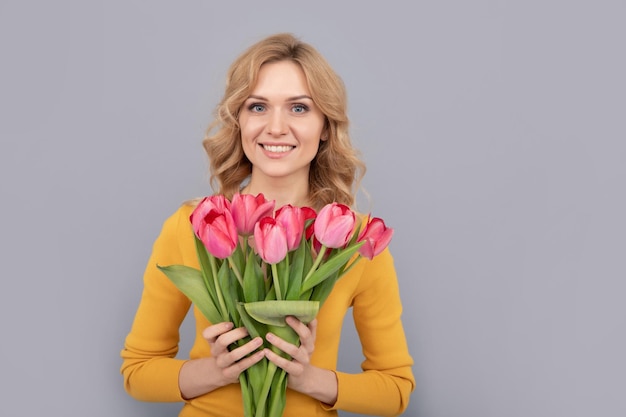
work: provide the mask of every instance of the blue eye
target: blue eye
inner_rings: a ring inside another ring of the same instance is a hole
[[[303,113],[307,111],[308,109],[308,107],[302,104],[294,104],[292,108],[292,111],[296,113]]]
[[[248,109],[254,112],[262,112],[265,110],[265,106],[261,104],[257,103],[256,103],[249,105]]]

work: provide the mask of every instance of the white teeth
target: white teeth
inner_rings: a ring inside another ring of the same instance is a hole
[[[293,147],[284,145],[279,146],[271,145],[263,145],[264,149],[270,152],[277,153],[281,153],[290,151]]]

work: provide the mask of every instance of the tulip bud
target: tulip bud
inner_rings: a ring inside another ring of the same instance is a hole
[[[206,197],[201,200],[190,215],[190,221],[195,234],[200,239],[199,230],[204,228],[204,219],[210,210],[216,210],[221,213],[230,209],[230,202],[222,195],[214,195],[212,196]]]
[[[238,193],[233,196],[231,204],[231,210],[233,218],[239,234],[246,236],[253,234],[255,225],[261,218],[271,215],[274,209],[275,202],[266,200],[263,194],[258,194],[256,197],[250,194],[240,194]]]
[[[256,223],[254,231],[254,248],[257,254],[268,264],[276,264],[285,258],[288,252],[286,231],[284,227],[273,218],[269,217],[265,217]]]
[[[203,243],[209,253],[219,259],[224,259],[232,255],[235,250],[238,243],[238,234],[232,217],[229,211],[224,211],[220,213],[218,210],[210,210],[203,219],[203,223],[198,236]]]
[[[285,229],[287,238],[288,250],[291,251],[298,248],[304,232],[305,224],[306,220],[310,218],[314,218],[315,214],[314,210],[308,207],[296,207],[288,204],[277,210],[275,217],[278,223],[282,224]]]
[[[383,251],[390,243],[393,233],[393,229],[387,227],[382,219],[378,218],[374,218],[369,221],[363,230],[362,230],[357,239],[358,242],[364,242],[362,246],[360,247],[359,252],[362,256],[371,260],[372,259]]]
[[[349,241],[354,231],[356,217],[354,212],[346,205],[335,203],[330,203],[323,207],[318,214],[315,220],[314,227],[314,232],[315,236],[320,243],[329,248],[337,248],[344,247]]]

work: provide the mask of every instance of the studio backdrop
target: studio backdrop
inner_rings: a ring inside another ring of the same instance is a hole
[[[163,221],[186,199],[209,194],[208,162],[200,144],[222,92],[228,65],[250,44],[272,33],[290,32],[318,48],[344,80],[348,90],[352,137],[368,167],[358,208],[384,218],[396,231],[391,247],[399,278],[405,327],[417,382],[406,417],[620,417],[625,415],[626,331],[626,237],[626,108],[625,3],[616,1],[407,1],[223,2],[201,1],[4,1],[0,2],[0,182],[1,186],[0,245],[3,288],[0,292],[1,416],[31,415],[175,417],[181,404],[138,403],[123,391],[119,356],[141,295],[143,269]],[[339,363],[341,371],[358,372],[363,358],[350,314],[346,316]],[[179,356],[185,358],[191,345],[192,322],[184,322]]]

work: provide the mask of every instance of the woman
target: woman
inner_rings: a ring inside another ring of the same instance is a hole
[[[307,326],[292,317],[287,322],[300,336],[301,343],[298,347],[270,334],[267,341],[292,357],[289,361],[266,349],[259,350],[263,341],[258,337],[230,352],[226,346],[248,335],[244,328],[233,328],[232,323],[209,323],[195,308],[196,338],[188,360],[177,359],[179,328],[191,304],[155,265],[183,264],[198,268],[193,235],[188,220],[194,204],[183,204],[166,222],[154,246],[144,277],[144,291],[133,325],[121,354],[123,359],[122,372],[127,392],[141,401],[185,401],[180,416],[238,416],[243,414],[238,375],[265,356],[288,373],[287,416],[337,415],[336,410],[375,415],[396,415],[404,412],[414,385],[410,358],[401,321],[401,305],[393,261],[387,249],[371,261],[364,260],[339,280],[314,321]],[[231,198],[237,192],[256,195],[262,193],[278,207],[287,204],[320,208],[331,201],[354,206],[356,188],[365,169],[349,139],[345,86],[325,60],[314,48],[288,34],[279,34],[262,40],[245,51],[230,67],[223,101],[218,105],[216,121],[209,129],[204,145],[211,163],[212,183],[217,192]],[[346,374],[336,370],[340,335],[344,315],[351,306],[365,356],[361,374]]]

